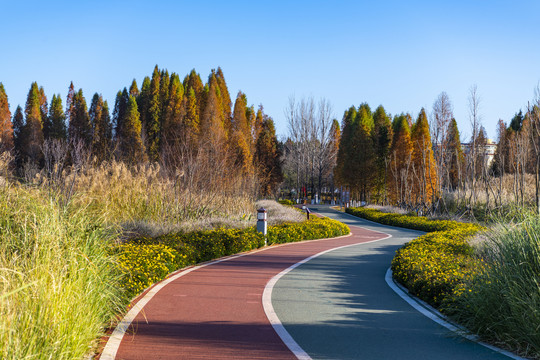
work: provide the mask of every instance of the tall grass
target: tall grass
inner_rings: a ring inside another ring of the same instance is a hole
[[[119,238],[149,233],[153,235],[208,227],[240,227],[251,226],[255,223],[257,206],[251,194],[232,182],[216,187],[188,187],[182,179],[165,174],[157,164],[130,168],[115,162],[98,166],[74,166],[66,169],[58,168],[53,177],[44,170],[27,177],[25,185],[9,178],[9,159],[0,155],[0,359],[80,359],[91,353],[96,341],[114,316],[123,311],[126,304],[126,294],[122,289],[122,276],[119,269],[116,249]],[[304,216],[291,209],[292,214],[276,216],[290,221],[291,216],[301,220]],[[270,209],[277,214],[284,209]]]
[[[512,228],[501,226],[500,230],[492,234],[478,252],[486,259],[488,266],[482,274],[474,279],[457,299],[457,301],[449,310],[453,317],[469,329],[490,341],[515,350],[531,357],[540,358],[540,217],[529,217],[519,225]]]
[[[115,268],[109,254],[108,247],[115,232],[103,226],[104,218],[90,217],[86,207],[68,211],[61,208],[39,189],[8,185],[0,188],[0,227],[1,231],[0,254],[0,359],[68,359],[81,358],[90,351],[91,343],[103,332],[103,327],[120,308],[121,301]]]

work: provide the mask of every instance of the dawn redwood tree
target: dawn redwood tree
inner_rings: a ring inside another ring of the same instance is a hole
[[[338,184],[343,186],[350,187],[353,182],[353,173],[356,172],[352,169],[357,165],[352,163],[353,129],[357,114],[357,110],[353,105],[347,110],[345,111],[342,122],[342,129],[341,138],[338,151],[336,164],[335,177]]]
[[[66,99],[66,109],[65,114],[67,123],[69,124],[72,115],[73,109],[73,99],[75,95],[75,91],[73,82],[71,82],[69,87],[68,89],[68,93]]]
[[[424,109],[422,108],[412,130],[411,139],[413,147],[413,163],[414,183],[413,194],[416,198],[415,203],[419,203],[426,206],[434,201],[437,194],[438,184],[437,170],[433,152],[432,145],[427,117]]]
[[[66,117],[64,113],[63,108],[62,100],[60,95],[53,95],[49,111],[48,120],[49,128],[48,135],[48,139],[66,140],[67,138]]]
[[[13,137],[13,126],[11,120],[11,113],[9,109],[8,98],[3,84],[0,82],[0,152],[9,151],[13,150],[14,146]]]
[[[184,80],[184,84],[183,85],[185,89],[186,93],[190,95],[192,89],[196,101],[194,102],[197,104],[196,115],[194,115],[197,119],[201,118],[205,107],[205,101],[203,93],[204,93],[204,85],[201,79],[199,74],[193,69],[190,73]]]
[[[89,113],[93,129],[92,146],[92,153],[96,158],[98,162],[108,159],[112,151],[112,125],[107,101],[104,101],[102,96],[96,93],[93,98]]]
[[[141,89],[136,99],[137,100],[138,108],[140,115],[140,119],[143,131],[143,142],[145,142],[145,136],[147,125],[148,110],[150,98],[150,86],[151,82],[150,77],[146,76],[143,81]]]
[[[393,123],[393,139],[390,154],[388,184],[389,197],[393,204],[404,207],[410,204],[412,176],[411,166],[412,158],[413,148],[409,123],[407,115],[402,114],[394,118]]]
[[[283,181],[283,177],[281,161],[281,154],[275,132],[275,129],[273,121],[270,117],[265,116],[262,125],[261,130],[257,139],[255,147],[255,151],[254,162],[260,183],[260,193],[264,196],[270,196],[276,193],[279,184]]]
[[[199,139],[201,126],[200,122],[198,102],[197,101],[197,97],[194,89],[190,88],[184,101],[184,113],[185,115],[183,123],[183,128],[187,141],[192,144],[197,144]]]
[[[162,140],[161,159],[167,163],[171,163],[178,153],[182,150],[180,145],[183,145],[183,131],[184,109],[183,103],[184,101],[184,89],[178,75],[174,73],[171,76],[168,105],[165,112],[162,122]]]
[[[253,157],[251,151],[252,146],[251,141],[251,128],[248,123],[248,119],[246,115],[248,109],[247,106],[247,98],[245,94],[239,91],[234,106],[232,126],[231,147],[234,153],[235,163],[243,173],[247,175],[252,173],[252,169]]]
[[[119,91],[116,96],[115,104],[113,112],[113,124],[114,134],[113,138],[116,146],[123,140],[124,136],[123,130],[129,101],[129,96],[128,92],[126,88],[124,88],[123,91]]]
[[[159,156],[160,142],[161,123],[160,119],[162,106],[160,98],[160,90],[161,74],[156,64],[153,72],[150,86],[148,110],[148,115],[146,118],[147,123],[146,134],[146,148],[148,155],[148,159],[152,162],[157,161]]]
[[[389,156],[393,134],[391,121],[382,105],[377,108],[373,114],[374,127],[373,132],[373,140],[375,156],[375,165],[377,173],[375,181],[375,185],[377,193],[377,197],[379,201],[384,202],[386,197],[387,168],[386,164]]]
[[[356,163],[355,171],[353,174],[354,184],[353,188],[358,192],[359,197],[361,201],[369,202],[370,194],[374,184],[376,168],[375,157],[376,157],[373,140],[372,131],[374,126],[372,114],[368,104],[365,103],[360,105],[353,128],[352,141],[352,162]]]
[[[25,124],[21,133],[22,144],[20,149],[19,149],[23,157],[24,161],[29,161],[35,164],[41,164],[43,157],[41,149],[44,141],[42,116],[41,107],[41,94],[36,82],[33,82],[28,94],[25,109]]]
[[[13,137],[15,156],[16,166],[19,170],[22,166],[24,158],[24,146],[25,126],[23,109],[18,105],[14,114],[12,122],[13,126]]]
[[[225,127],[221,120],[220,111],[220,104],[216,94],[217,88],[217,83],[214,81],[209,89],[208,96],[205,107],[200,120],[200,126],[201,132],[199,146],[206,150],[208,159],[213,159],[216,161],[222,161],[228,157],[226,132]]]
[[[86,149],[90,150],[92,142],[92,126],[88,112],[87,104],[81,88],[73,97],[72,106],[72,111],[68,128],[68,134],[70,141],[82,142]]]
[[[134,165],[146,162],[148,160],[141,136],[141,129],[140,116],[137,107],[137,103],[134,97],[130,96],[128,102],[122,129],[123,136],[119,139],[118,149],[120,155],[120,159],[130,165]]]
[[[43,87],[39,87],[40,97],[40,110],[42,122],[44,138],[48,138],[48,134],[50,126],[48,122],[48,101],[44,90]]]
[[[460,135],[456,120],[452,118],[448,126],[446,133],[447,137],[445,141],[446,145],[447,162],[446,165],[447,173],[446,175],[448,187],[452,190],[456,189],[460,186],[463,179],[465,168],[465,160],[461,142]]]
[[[135,79],[134,78],[130,86],[129,91],[129,95],[136,98],[138,97],[140,93],[138,87],[137,83]]]
[[[216,77],[219,87],[220,99],[221,103],[222,115],[222,120],[225,124],[230,123],[232,102],[224,76],[222,69],[219,66],[216,73]]]

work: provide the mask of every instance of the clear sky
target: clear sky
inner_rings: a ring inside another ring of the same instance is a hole
[[[391,115],[409,111],[415,118],[423,106],[431,113],[432,103],[442,91],[446,91],[454,105],[454,113],[464,138],[470,134],[467,99],[469,88],[476,83],[481,99],[482,122],[491,138],[495,138],[495,125],[499,118],[509,121],[520,108],[525,109],[540,79],[540,1],[338,1],[102,1],[22,1],[0,0],[0,31],[1,35],[0,79],[7,91],[12,112],[19,103],[23,107],[32,80],[44,87],[50,101],[54,93],[61,93],[64,103],[70,81],[83,90],[88,102],[95,92],[101,92],[112,108],[116,92],[136,79],[140,85],[144,76],[150,75],[155,64],[184,76],[194,67],[205,81],[212,68],[222,67],[233,101],[238,90],[245,92],[251,105],[264,104],[265,112],[276,120],[278,134],[285,136],[287,129],[284,113],[290,95],[326,98],[333,104],[335,118],[340,120],[348,107],[367,101],[373,109],[381,103]]]

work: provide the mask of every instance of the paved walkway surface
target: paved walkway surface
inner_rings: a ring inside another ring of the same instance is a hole
[[[384,275],[396,249],[405,242],[417,236],[418,232],[375,225],[322,207],[311,209],[350,224],[353,236],[283,245],[233,258],[197,269],[173,281],[158,292],[137,316],[117,349],[116,359],[291,359],[295,357],[275,332],[265,314],[262,302],[262,294],[268,281],[283,270],[304,259],[320,252],[347,245],[360,244],[330,252],[301,265],[280,279],[274,287],[272,303],[279,318],[297,343],[313,358],[328,359],[496,359],[502,356],[476,344],[461,340],[414,310],[385,284]],[[391,238],[375,242],[371,241],[386,238],[391,233]]]
[[[333,248],[378,239],[387,235],[364,229],[356,229],[353,235],[340,238],[288,244],[269,248],[198,269],[183,276],[166,286],[152,298],[137,317],[121,342],[116,355],[116,359],[294,359],[295,357],[277,335],[265,314],[262,302],[262,294],[268,281],[283,270],[304,259],[320,252]]]
[[[272,301],[275,311],[285,328],[300,346],[314,359],[509,359],[507,357],[456,335],[418,312],[397,295],[385,282],[385,274],[396,250],[404,244],[422,233],[416,231],[389,227],[370,222],[323,207],[313,206],[312,210],[348,224],[354,234],[362,228],[388,233],[393,237],[377,242],[363,244],[333,251],[316,258],[296,268],[281,278],[274,287]]]

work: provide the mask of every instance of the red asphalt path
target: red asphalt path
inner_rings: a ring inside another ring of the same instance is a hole
[[[262,302],[262,295],[266,285],[274,276],[296,263],[321,252],[338,247],[380,239],[388,235],[357,227],[351,227],[352,235],[338,238],[302,242],[270,247],[203,267],[190,272],[166,285],[147,303],[132,323],[123,338],[116,354],[116,359],[291,359],[296,358],[276,333],[266,316]]]

